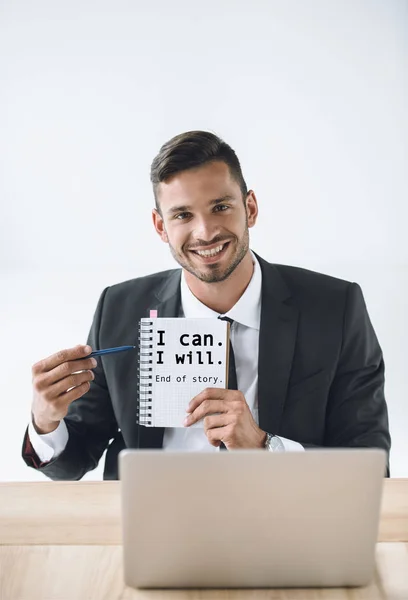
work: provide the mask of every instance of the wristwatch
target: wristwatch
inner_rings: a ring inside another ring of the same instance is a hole
[[[282,442],[279,437],[273,434],[266,433],[265,449],[272,452],[284,452],[285,448]]]

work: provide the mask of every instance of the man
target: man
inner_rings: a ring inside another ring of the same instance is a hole
[[[107,447],[104,479],[118,479],[118,452],[127,447],[202,450],[253,448],[286,451],[317,447],[378,447],[390,451],[390,439],[384,391],[384,361],[358,285],[307,270],[269,263],[249,250],[249,229],[255,225],[258,214],[257,196],[246,186],[237,156],[227,144],[211,133],[197,131],[178,135],[164,145],[152,163],[151,176],[156,204],[152,219],[156,230],[182,268],[128,281],[105,289],[99,301],[86,347],[78,346],[58,353],[33,365],[32,421],[24,437],[23,454],[26,463],[53,479],[78,479],[95,467]],[[232,321],[232,344],[235,356],[238,390],[208,388],[191,400],[184,428],[169,429],[137,427],[136,418],[138,352],[95,358],[87,358],[92,349],[137,344],[137,322],[157,308],[159,317],[229,317]],[[204,418],[204,429],[190,428],[193,423]]]

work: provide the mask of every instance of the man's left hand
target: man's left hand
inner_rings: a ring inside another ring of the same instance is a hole
[[[264,448],[266,433],[260,429],[254,420],[244,396],[241,391],[218,388],[207,388],[191,400],[187,408],[188,416],[184,422],[184,426],[189,426],[204,418],[204,430],[210,444],[218,448],[222,441],[228,449]]]

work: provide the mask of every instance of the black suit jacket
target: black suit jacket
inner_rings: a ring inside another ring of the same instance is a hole
[[[262,303],[259,348],[258,384],[259,425],[261,429],[299,442],[306,447],[375,447],[390,450],[387,409],[384,397],[384,364],[381,349],[370,321],[360,287],[356,284],[300,268],[269,263],[258,257],[262,271]],[[137,427],[136,419],[138,351],[99,358],[89,392],[70,405],[65,421],[69,432],[69,441],[61,455],[47,463],[40,463],[30,445],[26,431],[23,446],[23,457],[27,464],[39,469],[53,480],[80,480],[86,472],[95,468],[107,447],[103,479],[118,479],[118,452],[124,448],[162,448],[164,428]],[[181,269],[175,269],[124,282],[105,289],[98,303],[88,340],[93,349],[125,345],[138,345],[138,320],[149,315],[150,309],[157,309],[159,317],[174,317],[179,315]]]

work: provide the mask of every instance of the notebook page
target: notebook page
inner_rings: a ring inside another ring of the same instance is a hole
[[[228,327],[227,322],[216,319],[157,318],[149,321],[153,323],[152,358],[152,425],[158,427],[182,427],[186,415],[186,408],[191,399],[207,387],[225,388],[227,379]],[[203,428],[203,420],[195,425]]]

